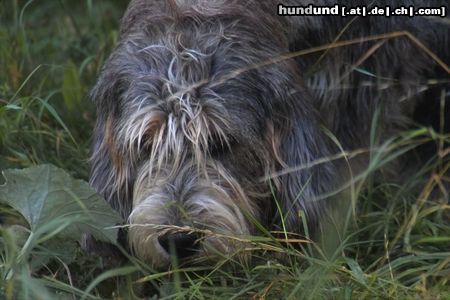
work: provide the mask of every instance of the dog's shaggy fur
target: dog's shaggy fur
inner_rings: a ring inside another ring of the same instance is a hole
[[[119,43],[104,67],[92,94],[98,114],[94,136],[91,183],[129,223],[128,240],[133,253],[158,268],[166,268],[171,262],[170,253],[176,252],[179,258],[205,256],[214,257],[214,252],[231,253],[239,250],[240,244],[225,236],[257,234],[256,223],[278,231],[283,223],[288,232],[301,233],[303,227],[300,212],[305,212],[309,229],[317,229],[327,213],[329,199],[341,191],[351,176],[364,166],[364,159],[357,159],[349,166],[342,162],[330,159],[342,149],[349,151],[368,147],[372,120],[376,112],[383,140],[407,125],[422,98],[434,103],[439,97],[426,85],[427,79],[447,76],[449,41],[448,19],[417,17],[398,17],[344,18],[328,16],[318,17],[277,17],[277,1],[199,0],[132,0],[123,18]],[[403,35],[381,37],[298,56],[288,54],[335,42],[359,39],[406,30],[421,41],[422,45]],[[348,1],[347,5],[388,5],[390,1]],[[416,6],[436,6],[436,1],[403,1]],[[307,0],[290,1],[285,5],[305,5],[313,2]],[[315,1],[315,5],[331,5],[336,1]],[[432,50],[437,57],[426,52],[425,47]],[[442,7],[448,1],[440,1]]]

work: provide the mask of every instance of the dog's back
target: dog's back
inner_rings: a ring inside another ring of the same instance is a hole
[[[385,124],[384,131],[388,132],[396,128],[401,128],[413,118],[423,124],[438,127],[439,102],[442,94],[448,99],[450,52],[450,18],[437,16],[389,16],[347,16],[309,16],[315,21],[305,22],[304,17],[298,16],[289,18],[296,30],[290,44],[290,51],[301,51],[329,44],[329,49],[311,54],[298,56],[297,60],[305,80],[308,84],[326,123],[347,147],[368,144],[368,134],[371,129],[371,117],[377,109],[383,109],[380,124]],[[391,1],[345,1],[346,8],[365,6],[369,10],[374,7],[384,8],[388,6],[392,9],[396,8]],[[445,7],[447,12],[449,7],[448,1],[403,1],[397,6],[412,7],[416,10],[420,7]],[[337,1],[314,1],[314,5],[333,6]],[[286,1],[291,5],[304,5],[312,1]],[[450,114],[446,114],[447,119],[446,126],[448,132],[450,120]]]

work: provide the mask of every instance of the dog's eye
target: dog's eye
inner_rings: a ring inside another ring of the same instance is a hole
[[[217,136],[213,136],[210,140],[208,144],[208,150],[209,154],[213,157],[218,157],[223,155],[229,152],[231,147],[235,142],[234,138],[229,137],[225,138],[221,138]]]
[[[152,147],[152,143],[150,141],[146,140],[143,141],[142,140],[139,148],[141,153],[146,155],[150,154]]]
[[[211,141],[210,143],[209,141],[208,150],[209,154],[213,157],[217,157],[222,155],[226,152],[228,147],[226,143],[221,141]]]

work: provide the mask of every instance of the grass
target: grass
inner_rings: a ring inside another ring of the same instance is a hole
[[[443,194],[438,192],[444,177],[443,170],[449,167],[448,150],[443,148],[444,141],[450,142],[449,137],[424,128],[406,132],[384,145],[384,151],[371,150],[371,166],[355,187],[352,195],[356,205],[357,217],[348,217],[348,227],[338,246],[331,249],[323,245],[303,243],[298,247],[283,243],[266,232],[262,232],[262,237],[249,237],[253,259],[253,264],[245,264],[230,258],[225,267],[221,262],[213,266],[173,269],[160,274],[132,257],[125,265],[110,267],[105,259],[89,257],[80,251],[75,262],[68,265],[58,258],[45,263],[45,268],[37,268],[32,264],[47,250],[38,243],[32,246],[23,243],[23,230],[16,226],[0,226],[0,298],[11,299],[18,297],[26,299],[107,298],[130,299],[144,293],[167,299],[281,299],[450,299],[450,207]],[[87,180],[89,143],[95,115],[87,95],[98,71],[117,39],[118,21],[126,5],[125,1],[64,0],[42,1],[2,0],[0,7],[0,169],[19,168],[45,163],[51,163],[67,171],[75,177]],[[382,178],[375,171],[384,163],[430,140],[434,140],[440,147],[436,157],[415,174],[408,174],[402,183]],[[1,207],[3,221],[14,219],[17,224],[20,217],[8,208]],[[58,224],[46,224],[57,229]]]

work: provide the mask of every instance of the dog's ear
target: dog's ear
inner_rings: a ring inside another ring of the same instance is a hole
[[[124,88],[124,84],[119,76],[114,76],[105,68],[100,75],[96,85],[93,89],[90,96],[97,107],[97,119],[94,131],[91,152],[91,165],[90,184],[95,189],[109,202],[112,207],[121,213],[125,219],[131,210],[132,188],[131,184],[132,180],[132,164],[127,161],[127,156],[120,151],[116,133],[118,125],[117,122],[120,112],[120,95]]]
[[[123,155],[117,148],[117,143],[115,142],[114,127],[116,126],[112,115],[105,120],[98,116],[97,123],[94,131],[93,144],[91,158],[91,166],[90,184],[95,189],[109,202],[112,207],[121,213],[125,219],[131,211],[132,188],[131,181],[132,171],[130,167],[131,164],[127,162],[127,156]]]
[[[330,162],[324,162],[330,153],[324,136],[322,132],[318,114],[311,104],[309,96],[300,89],[287,91],[283,96],[284,103],[280,105],[273,121],[273,148],[277,158],[278,164],[276,178],[274,186],[276,190],[275,196],[281,207],[281,216],[277,212],[274,222],[279,224],[282,217],[289,232],[301,232],[304,223],[301,217],[302,210],[307,218],[306,223],[310,229],[318,228],[317,224],[326,212],[327,206],[325,202],[326,194],[332,191],[334,171],[334,165]]]

